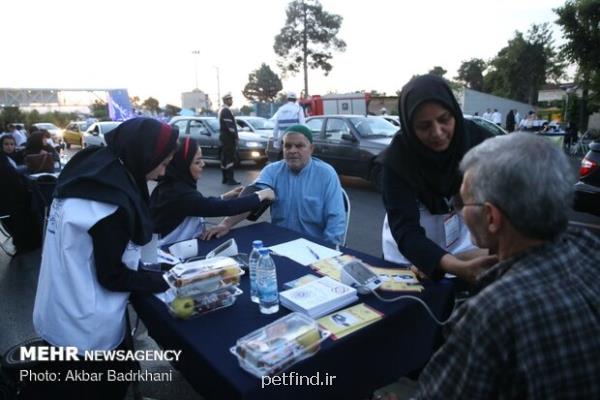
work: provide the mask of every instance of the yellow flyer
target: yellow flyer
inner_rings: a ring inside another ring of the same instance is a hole
[[[413,272],[407,269],[389,268],[370,267],[373,272],[378,275],[382,283],[379,289],[387,291],[400,291],[421,292],[424,288],[420,283]]]
[[[329,258],[321,260],[311,264],[311,268],[316,272],[322,275],[328,276],[340,282],[341,278],[341,269],[343,265],[355,259],[356,258],[350,255],[344,254],[339,256]]]
[[[332,334],[332,339],[336,340],[343,337],[377,321],[383,317],[382,313],[362,303],[361,303],[354,306],[341,310],[335,312],[319,319],[317,321],[323,328],[329,330]]]

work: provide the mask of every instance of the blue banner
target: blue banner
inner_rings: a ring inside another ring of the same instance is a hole
[[[131,118],[135,116],[129,98],[127,89],[117,89],[115,90],[108,90],[108,99],[109,115],[112,121],[123,121]]]

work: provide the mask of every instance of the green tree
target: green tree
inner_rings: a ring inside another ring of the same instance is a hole
[[[181,108],[170,104],[167,104],[165,107],[165,115],[168,116],[174,116],[178,115],[181,110]]]
[[[107,104],[104,101],[100,100],[95,100],[93,104],[90,107],[91,112],[94,117],[102,121],[103,120],[107,120],[109,115],[108,110]]]
[[[477,58],[473,58],[462,62],[458,70],[458,75],[454,78],[468,87],[474,90],[481,91],[483,90],[483,73],[486,68],[486,64],[484,60]]]
[[[247,105],[245,105],[240,108],[240,113],[243,115],[249,115],[254,111],[254,107]]]
[[[154,97],[149,97],[142,103],[142,107],[147,110],[154,114],[156,114],[160,112],[161,111],[158,100],[153,98]]]
[[[346,43],[337,37],[343,18],[338,15],[329,13],[323,10],[322,6],[318,0],[294,0],[288,6],[286,13],[286,24],[275,38],[274,51],[281,59],[278,64],[285,71],[295,73],[299,72],[302,66],[304,77],[304,95],[308,97],[308,68],[314,69],[319,68],[327,75],[333,69],[330,61],[333,57],[332,50],[345,51]]]
[[[579,103],[579,126],[583,129],[587,129],[588,116],[592,112],[600,109],[600,0],[569,0],[561,7],[554,10],[559,17],[556,23],[561,26],[566,43],[561,47],[561,53],[571,62],[577,65],[578,71],[575,82],[582,88],[582,97]]]
[[[444,78],[444,75],[448,72],[443,67],[439,66],[435,66],[427,73],[431,74]]]
[[[7,124],[18,122],[24,122],[24,115],[21,111],[18,106],[4,106],[0,115],[0,121],[1,125],[0,127],[0,131],[3,131],[7,129]]]
[[[484,78],[484,90],[493,94],[533,104],[537,104],[537,94],[540,87],[549,80],[557,80],[562,74],[564,66],[557,52],[554,47],[554,43],[549,25],[545,23],[540,25],[533,24],[525,37],[520,31],[515,31],[515,37],[509,41],[507,46],[500,50],[496,57],[489,64],[490,71]]]
[[[274,73],[267,64],[262,63],[260,67],[249,74],[248,81],[242,92],[245,98],[253,102],[269,102],[273,100],[282,89],[282,82],[275,72]]]

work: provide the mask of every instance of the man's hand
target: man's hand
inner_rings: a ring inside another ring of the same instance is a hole
[[[220,224],[206,230],[200,235],[200,239],[203,240],[209,240],[216,237],[216,238],[220,238],[225,235],[231,230],[228,226],[221,224]]]
[[[222,194],[221,197],[223,200],[228,199],[237,198],[244,188],[243,186],[239,186],[227,192]]]

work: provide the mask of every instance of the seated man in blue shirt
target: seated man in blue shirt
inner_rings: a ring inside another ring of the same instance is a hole
[[[325,162],[311,157],[314,150],[312,132],[305,125],[297,124],[286,129],[283,138],[283,160],[267,165],[261,172],[254,185],[258,187],[270,187],[275,191],[276,197],[271,207],[271,223],[311,236],[323,239],[333,244],[340,244],[345,230],[345,212],[340,182],[334,169]],[[226,234],[235,225],[247,217],[248,213],[226,218],[217,226],[204,232],[202,239],[209,239],[215,236],[220,237]]]

